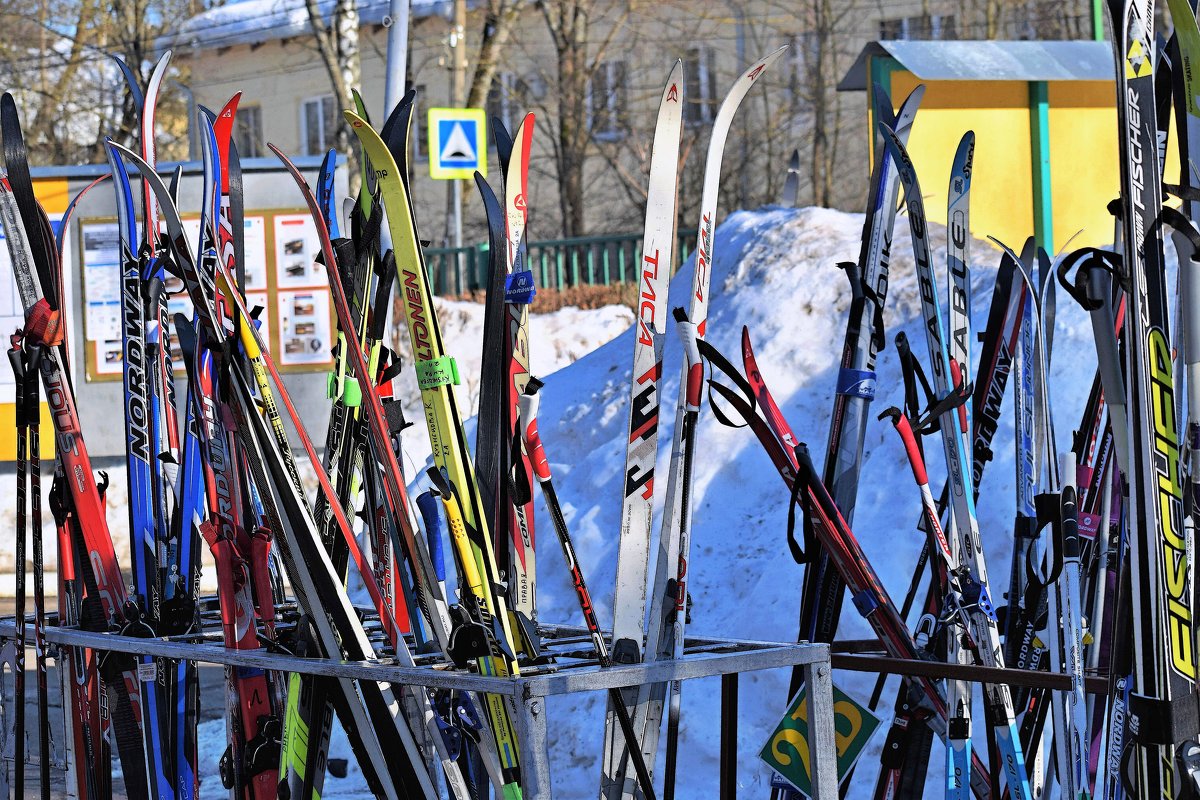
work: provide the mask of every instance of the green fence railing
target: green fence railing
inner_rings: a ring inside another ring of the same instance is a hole
[[[531,242],[528,247],[528,263],[539,289],[561,289],[583,285],[606,285],[637,282],[639,276],[638,267],[641,260],[641,234],[615,234]],[[488,244],[482,243],[460,247],[426,247],[424,251],[429,276],[435,295],[460,295],[486,288]],[[686,261],[696,238],[694,234],[679,234],[674,269]]]

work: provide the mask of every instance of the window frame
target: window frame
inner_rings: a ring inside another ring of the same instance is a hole
[[[321,130],[321,143],[317,151],[312,153],[309,149],[309,130],[307,108],[311,103],[319,103],[318,119],[325,121],[324,104],[328,103],[334,110],[329,116],[336,126],[336,105],[334,96],[330,93],[320,95],[311,96],[301,100],[299,108],[301,143],[300,149],[303,154],[309,156],[322,156],[332,147],[331,135],[332,131]]]
[[[689,93],[685,100],[684,115],[684,124],[691,127],[710,125],[714,122],[716,115],[716,70],[715,66],[716,54],[715,49],[706,45],[697,45],[686,50],[684,57],[684,76],[689,85]],[[695,54],[695,81],[690,80],[689,70],[693,54]]]
[[[628,73],[628,62],[622,58],[604,60],[598,64],[587,84],[586,108],[587,112],[587,125],[590,137],[594,140],[604,142],[618,141],[624,138],[627,132],[621,118],[625,103],[624,103]],[[611,125],[603,130],[597,128],[597,110],[595,102],[595,86],[597,77],[602,71],[606,93],[603,116]],[[614,73],[620,78],[619,82],[613,82]]]
[[[265,157],[265,135],[263,127],[262,103],[253,103],[239,107],[234,122],[233,140],[240,158],[256,158]],[[252,117],[256,123],[253,140],[253,149],[244,146],[249,139],[243,139],[243,133],[247,127],[247,121]]]

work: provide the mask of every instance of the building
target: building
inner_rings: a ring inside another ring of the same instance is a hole
[[[561,108],[564,45],[554,36],[538,3],[525,2],[499,60],[487,101],[488,110],[513,129],[526,110],[538,114],[530,197],[532,238],[640,231],[655,104],[674,58],[684,60],[687,103],[679,230],[693,229],[709,129],[726,88],[751,60],[786,43],[792,49],[760,82],[742,108],[726,148],[721,209],[752,207],[778,199],[792,149],[800,150],[803,179],[799,200],[856,209],[864,202],[868,159],[860,98],[837,95],[833,88],[868,41],[884,38],[1092,37],[1091,2],[958,3],[911,0],[884,3],[856,0],[729,0],[704,4],[679,0],[595,0],[572,3],[587,10],[586,51],[570,65],[587,73],[586,86],[574,113]],[[330,145],[337,117],[329,76],[318,54],[303,0],[250,0],[217,8],[182,22],[161,44],[171,48],[197,103],[216,108],[235,91],[243,92],[238,141],[244,154],[263,155],[268,140],[297,155],[317,155]],[[413,0],[408,73],[424,107],[450,105],[454,33],[452,0]],[[381,115],[385,73],[387,0],[359,0],[362,96]],[[422,236],[438,245],[448,240],[446,187],[427,178],[424,113],[417,114],[413,184]],[[572,225],[561,187],[565,160],[563,118],[583,129],[582,225]],[[473,73],[487,2],[466,2],[467,81]],[[467,200],[466,240],[483,238],[479,206]]]

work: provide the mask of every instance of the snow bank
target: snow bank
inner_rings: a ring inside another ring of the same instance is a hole
[[[716,234],[708,339],[738,363],[741,326],[748,325],[762,372],[800,440],[808,442],[819,465],[823,459],[850,294],[838,262],[857,259],[863,216],[816,208],[768,210],[732,213]],[[787,494],[782,482],[750,432],[721,427],[705,407],[697,435],[694,536],[690,575],[693,633],[737,638],[788,641],[796,636],[802,569],[790,559],[785,542]],[[562,501],[603,625],[609,625],[617,554],[632,342],[628,332],[546,380],[540,427]],[[907,588],[923,539],[915,527],[920,501],[896,434],[887,421],[869,424],[854,529],[897,605]],[[559,797],[592,797],[598,784],[605,696],[599,693],[580,700],[550,702],[555,791]],[[888,347],[879,356],[876,413],[903,400],[893,336],[904,329],[917,353],[925,354],[924,334],[917,324],[920,302],[906,217],[897,220],[886,313]],[[1066,450],[1095,371],[1086,314],[1065,298],[1058,309],[1052,389],[1060,449]],[[685,797],[711,796],[717,780],[719,693],[716,678],[684,683],[678,794]],[[996,458],[987,468],[978,509],[996,597],[1006,589],[1014,504],[1014,468],[1011,413],[1008,408],[995,442]],[[789,676],[787,669],[745,675],[741,683],[739,779],[748,796],[763,796],[770,774],[755,756],[784,710]],[[542,525],[539,612],[544,620],[579,622],[574,595]],[[667,336],[658,470],[665,475],[682,354],[674,331]],[[972,244],[973,320],[984,325],[999,254],[990,244]],[[851,797],[870,796],[883,731],[864,755]],[[875,677],[837,672],[836,683],[865,702]],[[847,602],[839,637],[872,638],[870,629]],[[689,265],[671,283],[670,305],[686,305],[692,271]],[[945,229],[930,226],[938,275],[945,275]],[[929,447],[931,484],[941,486],[945,471],[936,442]],[[942,756],[936,744],[929,775],[939,776]],[[890,719],[893,690],[889,688],[879,715]],[[660,515],[666,480],[659,484]]]

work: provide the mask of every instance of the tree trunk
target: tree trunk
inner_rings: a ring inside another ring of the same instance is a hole
[[[350,196],[356,196],[361,182],[360,163],[356,141],[339,110],[354,108],[351,90],[359,84],[361,76],[361,65],[359,47],[359,19],[357,0],[338,0],[333,12],[331,23],[327,25],[320,12],[317,0],[306,0],[306,7],[320,56],[330,79],[336,106],[339,111],[335,117],[335,140],[337,148],[346,158]]]
[[[467,107],[479,107],[483,106],[495,75],[503,48],[508,43],[512,29],[520,11],[520,0],[490,0],[488,11],[483,27],[481,41],[475,68],[467,98]]]

